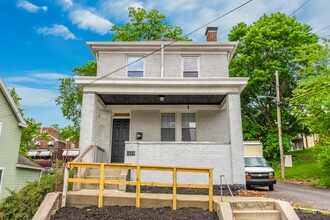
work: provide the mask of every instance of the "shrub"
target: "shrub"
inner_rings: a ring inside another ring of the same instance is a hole
[[[44,199],[47,194],[51,192],[55,191],[56,175],[43,175],[40,182],[34,181],[29,183],[24,187],[20,190],[16,192],[16,191],[9,190],[11,195],[2,200],[0,204],[0,220],[27,220],[32,219],[35,213]],[[63,175],[59,172],[58,179],[58,189],[62,189]]]

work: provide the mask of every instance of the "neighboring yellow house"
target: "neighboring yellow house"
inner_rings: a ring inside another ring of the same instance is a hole
[[[6,188],[13,190],[17,190],[23,187],[27,181],[39,180],[43,168],[21,155],[19,155],[19,150],[22,128],[28,127],[14,102],[1,78],[0,79],[0,200],[10,194]]]

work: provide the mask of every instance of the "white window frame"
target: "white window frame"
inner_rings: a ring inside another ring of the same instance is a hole
[[[200,76],[200,56],[196,55],[184,55],[183,54],[181,63],[182,68],[181,72],[182,76],[182,78],[199,78]],[[197,77],[185,77],[184,74],[184,59],[186,58],[196,58],[197,60],[197,68],[198,74],[197,72]]]
[[[192,110],[182,111],[173,111],[167,110],[169,111],[164,110],[166,111],[161,111],[159,117],[160,126],[159,127],[160,141],[163,142],[167,142],[161,140],[162,121],[162,114],[165,113],[174,113],[175,115],[175,141],[169,141],[172,142],[181,142],[182,140],[182,114],[185,113],[193,113],[195,114],[196,132],[196,140],[194,141],[183,141],[186,142],[195,142],[199,141],[197,139],[198,126],[197,122],[198,120],[198,116],[197,112]]]
[[[131,55],[126,55],[126,77],[129,78],[143,78],[145,77],[145,73],[146,59],[144,56],[145,55],[139,54],[129,54]],[[132,77],[128,76],[129,68],[128,63],[129,65],[128,59],[130,58],[144,58],[142,59],[143,61],[143,75],[139,77]]]
[[[176,136],[177,132],[177,113],[172,111],[170,112],[161,112],[160,115],[160,141],[163,142],[173,142],[177,141],[177,134]],[[162,127],[163,129],[162,124],[162,114],[174,114],[174,140],[170,141],[162,141]]]
[[[0,170],[2,170],[0,180],[0,196],[1,196],[2,182],[3,184],[4,170],[5,168],[4,167],[0,167]]]
[[[197,140],[197,119],[196,114],[197,116],[196,112],[182,112],[181,115],[181,139],[182,141],[186,142],[196,142]],[[189,140],[191,141],[186,140],[184,141],[183,138],[183,129],[193,129],[191,128],[184,128],[183,125],[183,114],[194,114],[195,122],[194,121],[195,125],[195,140]]]

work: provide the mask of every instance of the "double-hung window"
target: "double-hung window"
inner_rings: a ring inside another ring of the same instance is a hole
[[[198,77],[199,71],[199,62],[198,57],[183,57],[183,77]]]
[[[175,113],[162,113],[161,116],[161,141],[175,141]]]
[[[129,56],[127,60],[128,67],[126,68],[128,69],[127,76],[130,77],[143,77],[144,75],[144,59],[143,57],[133,56]]]
[[[182,113],[182,141],[196,141],[196,120],[195,113]]]

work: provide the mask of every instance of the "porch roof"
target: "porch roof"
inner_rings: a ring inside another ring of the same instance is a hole
[[[78,86],[83,89],[83,93],[95,93],[100,94],[141,95],[185,95],[189,96],[208,95],[225,95],[229,93],[240,93],[246,86],[248,78],[232,77],[197,78],[127,78],[95,77],[75,77],[75,80]]]

